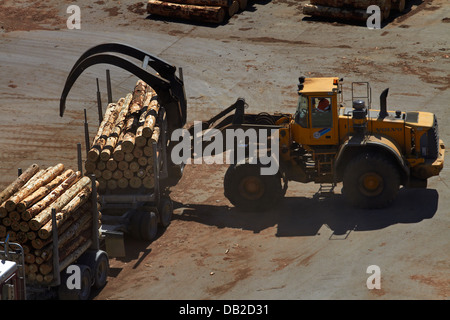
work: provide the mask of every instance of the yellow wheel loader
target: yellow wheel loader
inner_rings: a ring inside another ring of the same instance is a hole
[[[271,143],[267,150],[277,151],[277,172],[270,174],[263,174],[261,169],[268,165],[257,161],[251,161],[251,149],[247,151],[245,159],[231,158],[236,160],[228,169],[224,178],[224,194],[234,206],[246,210],[262,210],[272,207],[284,196],[288,181],[295,181],[304,183],[313,182],[334,187],[338,182],[343,182],[343,192],[346,198],[352,205],[363,208],[381,208],[389,206],[394,200],[401,186],[426,188],[428,178],[438,175],[443,168],[445,147],[439,136],[436,116],[428,112],[387,111],[387,99],[388,89],[384,90],[380,96],[380,110],[371,110],[371,93],[370,84],[366,82],[352,82],[352,107],[345,106],[343,100],[343,80],[336,77],[314,78],[299,77],[298,90],[299,98],[295,114],[248,114],[244,112],[245,102],[242,98],[217,116],[202,124],[202,130],[214,128],[222,131],[242,129],[247,133],[251,129],[271,131],[267,136]],[[249,149],[248,139],[252,135],[242,135],[246,139],[226,145],[235,147],[244,146]],[[227,116],[216,125],[217,120],[234,109],[236,114]],[[356,95],[358,90],[364,94]]]

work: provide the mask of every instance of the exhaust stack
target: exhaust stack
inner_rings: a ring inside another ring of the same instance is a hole
[[[389,89],[390,88],[387,88],[381,93],[380,98],[380,107],[379,118],[385,118],[387,115],[388,117],[387,106],[387,97]]]

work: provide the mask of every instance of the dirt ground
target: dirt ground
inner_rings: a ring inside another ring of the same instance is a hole
[[[339,76],[345,79],[345,99],[350,100],[351,81],[370,81],[373,95],[373,107],[378,108],[378,95],[389,86],[388,109],[409,111],[422,110],[436,113],[440,126],[440,138],[449,144],[450,130],[446,125],[449,116],[450,86],[450,53],[449,38],[450,4],[445,0],[411,0],[404,15],[393,17],[378,30],[369,30],[365,26],[312,19],[303,15],[301,8],[306,1],[282,0],[253,0],[246,11],[241,12],[222,25],[207,25],[147,16],[144,1],[76,1],[81,9],[81,30],[68,30],[65,23],[69,15],[65,10],[73,1],[19,1],[5,0],[0,3],[0,110],[3,120],[0,129],[0,187],[4,187],[16,176],[18,167],[25,168],[35,162],[45,166],[61,162],[76,169],[76,144],[83,141],[83,108],[87,109],[91,137],[97,130],[95,78],[99,78],[102,92],[102,101],[106,101],[105,68],[111,69],[114,100],[122,97],[132,89],[137,79],[115,67],[95,66],[85,71],[72,90],[64,117],[59,118],[59,100],[66,77],[75,60],[91,46],[105,42],[120,42],[135,46],[158,56],[183,70],[188,102],[188,122],[208,119],[243,96],[249,105],[249,112],[294,112],[297,98],[297,80],[299,76]],[[447,163],[439,177],[431,178],[427,190],[401,190],[398,199],[389,209],[367,211],[350,208],[341,197],[339,184],[333,195],[326,197],[318,193],[319,185],[290,183],[286,198],[276,210],[245,214],[235,210],[223,195],[223,179],[226,165],[187,165],[181,182],[170,191],[175,207],[173,220],[167,229],[159,231],[157,239],[149,243],[125,237],[127,257],[112,259],[107,286],[91,297],[98,300],[241,299],[359,299],[450,299],[450,216],[449,171]],[[381,271],[381,289],[367,289],[367,267],[378,265]]]

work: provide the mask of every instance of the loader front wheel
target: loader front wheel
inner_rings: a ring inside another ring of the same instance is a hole
[[[374,209],[387,207],[393,202],[397,195],[400,185],[400,177],[397,167],[385,157],[376,153],[362,153],[348,164],[344,173],[343,182],[345,190],[344,195],[351,204],[357,207],[368,209]]]
[[[243,164],[239,165],[231,165],[226,172],[224,180],[224,193],[228,200],[236,207],[244,211],[263,211],[269,209],[278,203],[284,195],[281,181],[281,177],[279,173],[272,175],[261,175],[260,170],[262,166],[255,164]]]

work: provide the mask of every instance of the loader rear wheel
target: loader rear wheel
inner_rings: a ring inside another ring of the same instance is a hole
[[[261,175],[260,170],[262,166],[255,164],[244,164],[240,165],[231,165],[226,172],[224,180],[224,193],[228,200],[237,208],[246,211],[264,211],[276,205],[282,198],[284,194],[281,181],[281,177],[279,173],[272,175]]]
[[[345,170],[343,180],[345,191],[344,195],[351,204],[357,207],[368,209],[384,208],[390,205],[396,197],[400,186],[400,177],[396,166],[384,156],[376,153],[362,153],[349,163]]]

